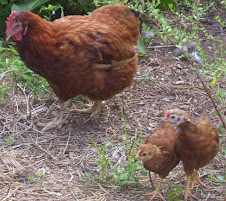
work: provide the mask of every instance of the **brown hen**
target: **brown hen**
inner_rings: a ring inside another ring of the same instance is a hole
[[[78,112],[92,113],[93,116],[101,111],[102,105],[102,101],[110,98],[124,89],[131,86],[134,74],[136,70],[138,59],[136,51],[136,47],[139,33],[139,14],[136,12],[132,12],[126,5],[112,4],[97,9],[89,15],[85,16],[67,16],[56,20],[52,22],[48,22],[37,15],[28,11],[24,11],[19,13],[13,12],[8,18],[6,23],[7,27],[6,31],[7,39],[11,37],[16,41],[21,59],[25,62],[26,66],[46,79],[54,92],[59,99],[64,102],[80,94],[87,97],[95,102],[93,106],[87,110],[72,110]],[[63,118],[63,113],[61,112],[60,117],[43,129],[43,131],[56,127]],[[62,109],[65,109],[65,104]]]
[[[176,167],[180,160],[180,158],[176,151],[176,142],[178,135],[173,124],[167,121],[162,121],[158,129],[154,129],[143,145],[139,148],[135,160],[141,160],[143,163],[144,168],[155,173],[159,175],[160,179],[158,186],[154,192],[147,194],[144,195],[147,196],[153,195],[152,196],[151,200],[158,196],[163,200],[165,201],[164,197],[162,196],[160,191],[163,180],[169,173],[174,167]]]
[[[198,122],[195,122],[185,111],[178,109],[173,109],[175,110],[170,110],[163,116],[175,125],[177,129],[179,134],[177,144],[177,150],[180,156],[183,163],[184,169],[187,176],[187,183],[185,193],[185,201],[190,196],[198,200],[199,199],[190,192],[190,182],[192,179],[192,189],[197,180],[202,186],[206,187],[201,181],[198,175],[198,169],[205,166],[213,160],[217,153],[219,148],[219,139],[217,131],[211,124],[208,114],[203,113]]]

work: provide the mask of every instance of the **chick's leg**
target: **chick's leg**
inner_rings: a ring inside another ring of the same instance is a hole
[[[199,200],[196,196],[192,194],[190,190],[190,186],[191,176],[188,176],[187,178],[187,182],[185,192],[185,201],[187,201],[189,196],[197,200]]]
[[[65,111],[71,103],[72,101],[72,99],[68,100],[68,101],[63,103],[60,109],[60,111],[59,115],[58,115],[50,122],[46,124],[44,124],[40,123],[35,126],[42,127],[44,128],[40,131],[45,132],[52,129],[60,127],[65,119],[64,118],[64,113]]]
[[[198,170],[195,170],[192,175],[191,178],[192,183],[191,190],[193,189],[196,182],[198,182],[202,187],[207,188],[207,187],[200,179],[198,172]]]
[[[93,117],[99,113],[100,113],[100,112],[102,109],[102,101],[100,100],[96,100],[94,104],[94,105],[89,108],[85,110],[74,109],[70,110],[70,112],[77,113],[91,113],[91,117]]]
[[[155,191],[151,193],[146,194],[143,196],[152,196],[150,200],[151,201],[155,199],[153,198],[159,197],[164,201],[166,201],[163,196],[162,196],[160,191],[161,189],[161,185],[163,181],[163,177],[162,179],[161,177],[158,185]]]

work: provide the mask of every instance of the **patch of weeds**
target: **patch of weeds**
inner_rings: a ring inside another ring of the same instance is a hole
[[[45,171],[44,170],[40,170],[39,173],[39,178],[42,179],[46,177]]]
[[[150,75],[143,74],[145,75],[141,75],[143,76],[141,77],[144,83],[146,83],[151,86],[154,86],[155,82],[155,78],[153,77],[148,76]]]
[[[84,173],[86,174],[85,178],[88,180],[84,183],[86,184],[89,182],[96,182],[94,181],[101,182],[109,186],[109,183],[111,188],[123,188],[132,182],[139,183],[139,179],[137,174],[137,170],[143,168],[143,165],[139,162],[134,163],[135,151],[135,147],[137,140],[138,134],[138,130],[135,134],[134,139],[130,147],[130,142],[127,130],[125,118],[123,112],[122,113],[123,122],[125,137],[125,145],[122,146],[106,141],[102,147],[99,147],[95,141],[91,139],[96,150],[98,154],[98,160],[91,159],[97,164],[97,171],[100,173],[95,175],[88,173]],[[109,156],[113,150],[117,150],[115,149],[124,151],[126,158],[121,161],[122,162],[114,161]],[[144,174],[143,172],[140,172],[140,176]]]
[[[226,174],[222,176],[217,176],[218,181],[221,182],[226,182]]]
[[[55,5],[48,4],[48,6],[42,6],[40,10],[41,14],[42,12],[44,13],[43,16],[47,21],[50,21],[51,20],[53,15],[55,15],[56,12],[59,8],[61,12],[61,13],[60,17],[64,17],[64,10],[63,6],[59,5],[61,4]]]
[[[106,141],[102,148],[98,147],[97,143],[92,139],[91,139],[96,150],[98,154],[98,160],[93,160],[98,166],[100,168],[101,172],[100,178],[97,178],[104,182],[106,182],[106,179],[108,175],[108,170],[112,163],[113,163],[108,157],[107,159],[106,153],[107,155],[106,150],[108,146],[112,145],[113,144],[107,141],[107,143]]]
[[[10,135],[9,137],[8,137],[5,139],[9,145],[13,145],[12,144],[14,140]]]
[[[224,20],[218,16],[215,16],[216,21],[217,20],[220,25],[221,29],[225,28],[226,26],[226,24]]]
[[[213,178],[212,175],[208,175],[207,178],[209,181],[219,183],[223,182],[224,184],[226,181],[226,174],[218,176],[215,178]]]
[[[222,149],[222,153],[225,157],[226,155],[226,147],[225,145]]]
[[[29,181],[33,182],[36,181],[41,180],[46,178],[46,170],[44,168],[40,168],[42,169],[38,170],[38,175],[35,177],[31,175],[30,175],[27,177]]]
[[[31,181],[35,181],[36,179],[36,178],[30,175],[29,174],[28,179]]]
[[[170,201],[177,201],[182,200],[180,198],[181,196],[182,188],[178,188],[173,191],[170,191],[167,197],[167,200]]]
[[[13,46],[12,45],[8,45],[8,47],[4,47],[1,43],[0,46],[0,67],[1,65],[0,72],[0,82],[3,82],[1,86],[0,87],[0,97],[2,100],[7,98],[10,91],[12,91],[18,84],[28,92],[33,91],[35,95],[36,98],[40,98],[45,97],[50,95],[49,88],[49,86],[46,80],[40,76],[36,74],[28,68],[25,65],[20,59],[17,52]]]
[[[223,136],[225,133],[224,129],[222,124],[220,124],[217,129],[218,133],[218,134]]]

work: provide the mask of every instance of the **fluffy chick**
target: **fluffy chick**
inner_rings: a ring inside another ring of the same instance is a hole
[[[180,158],[176,151],[176,144],[177,136],[178,136],[174,126],[170,122],[166,121],[162,121],[159,127],[160,128],[154,129],[145,142],[138,150],[135,161],[139,160],[142,161],[144,168],[155,173],[159,175],[160,179],[158,186],[154,192],[147,194],[144,195],[147,196],[153,195],[152,196],[151,200],[155,200],[153,199],[158,196],[159,197],[164,201],[165,201],[164,197],[162,196],[160,191],[163,180],[169,173],[174,167],[176,167],[180,160]]]

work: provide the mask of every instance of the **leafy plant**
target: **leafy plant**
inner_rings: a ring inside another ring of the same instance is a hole
[[[172,191],[170,191],[167,197],[167,200],[170,201],[180,201],[181,191],[182,193],[182,188],[177,188],[176,190]]]
[[[112,186],[110,187],[117,188],[121,188],[127,185],[132,181],[138,183],[139,183],[139,180],[137,176],[136,178],[136,173],[138,169],[142,168],[142,164],[140,162],[134,163],[136,141],[137,141],[138,132],[136,132],[132,146],[130,146],[130,142],[129,137],[127,131],[125,118],[123,112],[122,114],[125,137],[126,137],[125,144],[124,146],[120,146],[106,141],[103,147],[99,147],[93,139],[91,139],[96,150],[98,154],[98,158],[97,160],[93,160],[97,165],[100,170],[100,176],[98,175],[93,176],[92,174],[88,173],[86,173],[86,178],[90,181],[96,181],[94,180],[100,181],[106,184],[109,182],[115,184],[115,186],[110,185]],[[126,152],[126,158],[123,163],[118,163],[107,157],[108,153],[116,149],[124,149],[122,150]],[[141,175],[145,174],[142,172],[140,172]]]
[[[49,4],[48,6],[42,6],[40,10],[40,12],[43,12],[47,14],[43,14],[43,16],[46,20],[50,21],[52,17],[59,8],[61,11],[61,17],[65,16],[64,15],[64,11],[62,10],[64,9],[60,4],[54,5]]]
[[[103,181],[105,181],[105,178],[108,173],[108,169],[112,163],[112,161],[106,157],[106,150],[108,146],[112,145],[111,143],[107,141],[102,148],[99,148],[95,141],[92,139],[91,139],[96,150],[98,154],[98,160],[92,160],[100,167],[101,171],[101,175],[100,179]]]
[[[19,12],[25,10],[34,11],[39,8],[43,5],[51,1],[52,0],[0,0],[0,35],[3,35],[5,31],[6,27],[5,22],[7,18],[13,10],[14,11]]]
[[[28,178],[30,181],[35,181],[37,179],[33,177],[34,176],[29,175]]]
[[[10,145],[13,143],[13,138],[10,136],[6,138],[7,143]]]
[[[17,52],[13,46],[9,45],[7,48],[3,47],[0,46],[0,64],[1,68],[0,69],[0,79],[4,79],[4,83],[0,86],[0,98],[4,100],[7,96],[7,92],[8,94],[13,88],[17,86],[17,84],[26,89],[28,91],[26,92],[33,91],[38,99],[38,97],[45,97],[46,95],[50,95],[49,90],[48,91],[49,86],[46,80],[38,75],[36,74],[25,66],[24,64],[20,59]]]
[[[11,11],[11,12],[13,11],[20,12],[26,10],[33,11],[39,8],[43,5],[51,1],[52,0],[21,0],[17,3],[12,4]]]

